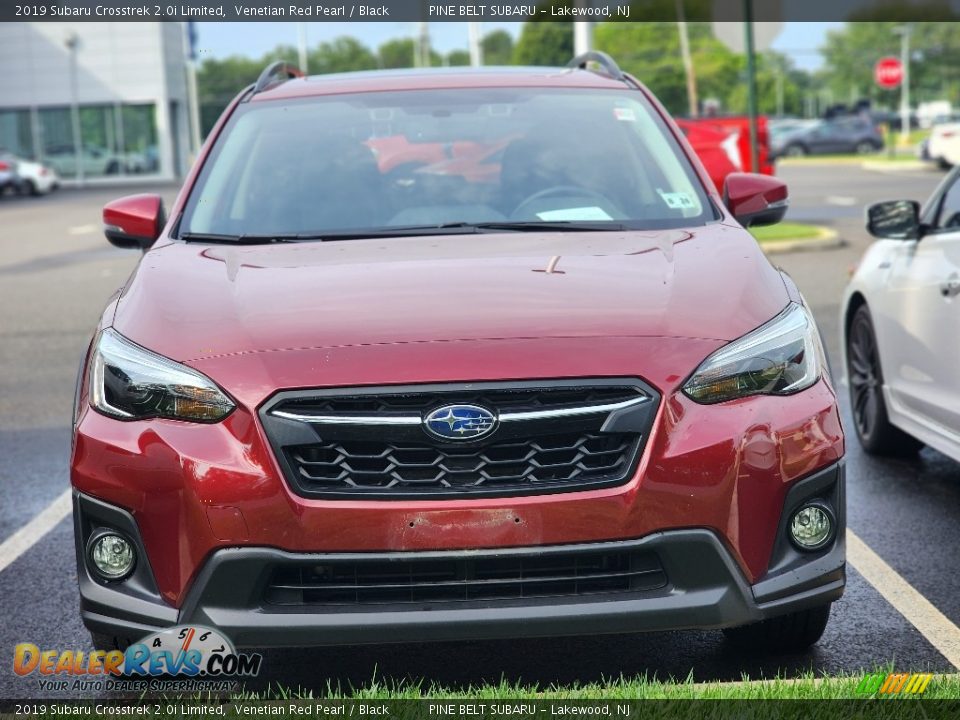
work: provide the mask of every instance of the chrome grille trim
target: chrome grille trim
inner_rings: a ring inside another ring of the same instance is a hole
[[[401,425],[420,425],[423,421],[420,415],[387,416],[383,415],[360,416],[338,415],[319,415],[290,413],[285,411],[273,411],[269,414],[275,417],[313,424],[332,425],[388,426]]]
[[[526,411],[497,413],[497,417],[500,422],[530,421],[561,418],[613,412],[638,406],[651,401],[651,397],[643,395],[631,400],[608,404]],[[273,416],[290,420],[323,425],[359,425],[364,426],[393,425],[420,425],[423,419],[421,415],[375,415],[365,416],[300,414],[277,410],[269,412]]]

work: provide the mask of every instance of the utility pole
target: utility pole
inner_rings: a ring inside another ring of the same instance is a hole
[[[194,23],[188,22],[184,24],[187,47],[187,84],[189,111],[190,140],[192,159],[197,158],[201,145],[200,115],[198,94],[196,62],[197,58],[196,45],[196,28]]]
[[[893,32],[901,36],[901,61],[903,76],[901,84],[900,111],[901,125],[899,145],[905,146],[909,145],[910,122],[910,36],[913,28],[909,23],[893,28]]]
[[[308,75],[307,35],[306,22],[298,22],[298,59],[299,69],[306,75]]]
[[[777,117],[783,117],[785,109],[784,86],[784,71],[782,66],[778,65],[776,72],[776,113]]]
[[[471,67],[479,67],[483,65],[483,51],[481,39],[481,22],[469,22],[468,27],[469,49]]]
[[[573,24],[574,38],[574,55],[579,55],[593,49],[593,31],[592,22],[584,21],[575,21]],[[586,7],[586,0],[575,0],[575,7]]]
[[[82,143],[79,113],[77,53],[79,46],[79,38],[75,32],[70,31],[65,40],[65,44],[69,51],[70,57],[71,112],[72,135],[74,147],[75,169],[75,175],[78,185],[83,186],[85,178],[82,157]]]
[[[753,0],[743,0],[744,14],[744,28],[745,50],[747,62],[748,108],[751,158],[751,172],[760,172],[759,158],[757,108],[756,71],[754,47],[753,18]]]
[[[684,0],[676,0],[677,21],[681,54],[685,72],[690,117],[698,117],[698,101],[696,79],[690,49],[688,31],[683,4]]]
[[[427,22],[422,21],[418,23],[418,36],[415,51],[415,67],[429,67],[431,64],[431,59],[429,33],[429,28]]]

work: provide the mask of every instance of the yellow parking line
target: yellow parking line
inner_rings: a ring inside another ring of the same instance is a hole
[[[848,561],[880,594],[890,604],[904,617],[955,667],[960,669],[960,629],[861,540],[852,530],[848,529],[846,535]]]
[[[72,505],[71,490],[68,488],[56,499],[0,545],[0,573],[9,566],[41,539],[65,517],[70,513]]]

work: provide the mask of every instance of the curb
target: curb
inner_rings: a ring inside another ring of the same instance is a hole
[[[936,168],[935,163],[916,159],[897,161],[893,161],[878,159],[869,159],[870,156],[862,157],[836,157],[828,155],[822,156],[806,156],[798,158],[778,158],[776,162],[778,167],[854,167],[858,166],[862,169],[879,172],[888,172],[931,170]]]
[[[916,161],[886,162],[878,161],[866,161],[861,164],[862,169],[870,171],[886,173],[929,171],[935,167],[933,164],[918,160]]]
[[[797,252],[808,252],[828,250],[845,247],[848,243],[842,238],[833,229],[820,226],[818,237],[801,239],[788,239],[764,242],[758,242],[765,254],[779,254]]]

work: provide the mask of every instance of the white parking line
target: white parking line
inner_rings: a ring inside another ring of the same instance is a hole
[[[0,545],[0,573],[9,566],[41,539],[65,517],[70,513],[72,507],[71,490],[68,488],[42,511]]]
[[[81,225],[70,227],[67,232],[71,235],[77,235],[92,234],[98,230],[98,226],[91,224],[87,224],[85,225]]]
[[[840,206],[855,206],[858,202],[857,198],[848,196],[842,196],[833,195],[825,197],[826,204]]]
[[[890,604],[905,618],[955,667],[960,669],[960,629],[863,542],[853,531],[848,529],[846,535],[848,560],[853,566],[880,594]]]

